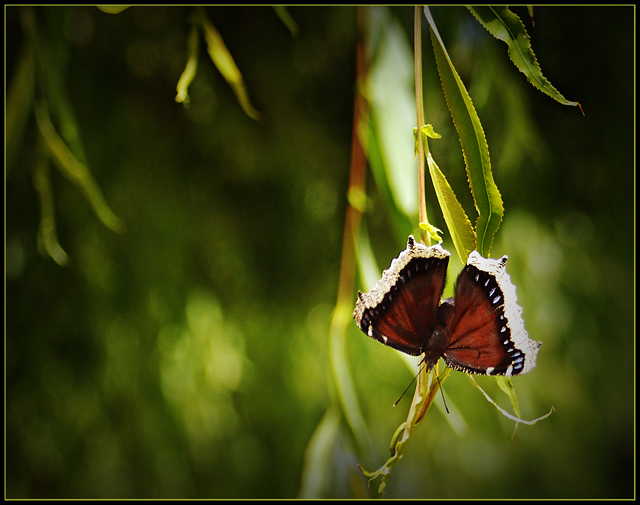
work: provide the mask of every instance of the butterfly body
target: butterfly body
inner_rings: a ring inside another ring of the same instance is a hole
[[[363,332],[386,345],[411,355],[424,355],[424,363],[430,368],[442,357],[451,368],[467,373],[510,376],[526,373],[534,368],[538,349],[541,344],[528,338],[521,315],[522,309],[516,302],[515,288],[506,272],[507,256],[497,259],[483,258],[477,251],[471,252],[467,264],[459,275],[454,290],[455,297],[440,302],[446,282],[446,273],[450,254],[439,245],[428,247],[417,242],[410,236],[406,248],[391,264],[375,287],[368,293],[359,292],[353,317]]]

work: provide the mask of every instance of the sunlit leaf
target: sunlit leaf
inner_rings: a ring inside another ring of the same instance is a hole
[[[469,255],[476,247],[476,237],[472,226],[464,210],[444,175],[429,152],[427,155],[427,163],[438,201],[454,245],[462,263],[465,264]]]
[[[423,11],[431,27],[431,38],[441,83],[454,124],[459,136],[466,166],[468,178],[478,215],[476,226],[476,247],[483,256],[488,256],[494,235],[499,227],[503,214],[503,206],[502,199],[493,178],[488,147],[481,123],[470,97],[451,60],[448,55],[429,10],[426,6]]]
[[[245,84],[241,73],[218,31],[200,8],[200,19],[204,32],[208,53],[213,63],[223,76],[235,93],[239,103],[247,115],[253,119],[259,119],[260,113],[254,108],[250,102]]]
[[[175,102],[182,103],[186,106],[191,102],[188,93],[188,88],[195,77],[198,63],[199,47],[199,39],[197,26],[194,24],[191,30],[188,41],[188,49],[189,55],[187,63],[183,72],[180,77],[176,88],[177,92],[175,99]]]
[[[444,175],[433,158],[429,149],[428,138],[439,139],[441,135],[435,132],[432,125],[428,124],[422,126],[421,131],[423,135],[423,145],[425,149],[428,168],[438,201],[454,244],[462,263],[466,263],[469,253],[475,249],[476,239],[474,230],[464,210]],[[429,233],[435,240],[442,241],[433,231],[441,232],[437,228],[431,231],[432,226],[427,223],[420,223],[420,227]]]
[[[405,215],[416,216],[418,205],[417,173],[415,160],[412,154],[412,136],[411,132],[416,120],[416,110],[413,82],[413,58],[407,38],[399,22],[389,15],[386,8],[376,7],[370,10],[369,42],[373,46],[368,49],[376,56],[372,62],[365,92],[368,98],[379,151],[383,163],[391,194],[396,205]],[[373,34],[380,34],[377,38]]]
[[[432,124],[427,124],[422,126],[421,130],[423,135],[423,140],[426,135],[426,138],[440,139],[441,135],[434,131]],[[418,139],[417,134],[418,130],[417,127],[413,127],[414,141],[414,155],[418,155]]]
[[[392,183],[389,178],[391,174],[381,152],[382,147],[378,136],[381,132],[377,127],[375,122],[370,116],[365,120],[358,121],[357,130],[359,140],[366,155],[378,192],[378,197],[382,202],[374,202],[387,210],[392,214],[391,218],[396,224],[394,230],[398,231],[398,239],[401,243],[406,241],[405,230],[413,226],[415,213],[408,215],[395,198],[401,195],[392,190]],[[376,211],[372,201],[368,200],[367,211]]]
[[[507,44],[509,57],[515,65],[527,78],[530,83],[539,90],[550,96],[563,105],[580,106],[578,102],[568,101],[543,75],[541,69],[532,48],[529,36],[521,19],[506,6],[469,6],[468,8],[477,20],[496,38]]]
[[[516,416],[520,417],[520,412],[518,403],[514,387],[510,377],[499,376],[496,377],[496,381],[501,390],[509,397],[513,410]]]
[[[442,230],[434,226],[427,222],[420,222],[419,224],[420,228],[426,232],[430,240],[438,243],[442,243]]]
[[[442,136],[434,130],[433,126],[431,124],[427,124],[422,126],[421,130],[423,134],[424,135],[425,135],[429,138],[436,139],[440,139]]]

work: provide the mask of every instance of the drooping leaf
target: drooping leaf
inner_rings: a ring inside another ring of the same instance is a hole
[[[413,218],[417,214],[418,204],[418,194],[416,170],[416,163],[412,153],[411,129],[415,125],[416,115],[415,95],[413,81],[413,59],[407,38],[400,23],[390,16],[386,8],[374,7],[368,11],[369,16],[368,31],[369,52],[374,55],[364,91],[369,101],[370,117],[375,131],[380,157],[384,167],[386,180],[395,204],[404,214]]]
[[[428,139],[438,139],[442,136],[435,131],[432,125],[428,124],[422,126],[421,130],[428,168],[440,207],[451,236],[462,263],[466,263],[469,253],[475,249],[476,239],[474,230],[463,208],[460,204],[453,190],[449,184],[445,176],[441,171],[432,156],[429,147]],[[420,227],[426,231],[434,240],[441,241],[437,235],[438,229],[427,223],[420,223]],[[414,131],[414,136],[416,135],[417,127]]]
[[[46,103],[47,109],[47,117],[52,117],[56,125],[56,131],[76,159],[83,163],[87,161],[77,119],[67,84],[65,71],[67,60],[64,56],[67,52],[66,45],[61,37],[48,37],[47,33],[31,10],[25,10],[25,17],[27,30],[35,67],[37,91],[36,95],[42,98],[42,103]]]
[[[510,377],[501,376],[497,376],[496,381],[501,390],[508,396],[512,405],[513,410],[517,417],[520,417],[520,411],[514,387]]]
[[[369,291],[374,287],[380,277],[381,270],[376,261],[371,245],[371,243],[365,229],[363,228],[356,239],[356,258],[358,270],[364,291]]]
[[[33,183],[39,197],[41,215],[38,236],[38,242],[39,248],[43,249],[58,265],[65,266],[68,262],[68,255],[60,245],[57,237],[53,197],[53,192],[50,179],[50,172],[47,159],[43,156],[39,156],[35,168],[33,176]]]
[[[240,105],[246,114],[253,119],[259,119],[260,113],[254,108],[249,99],[248,93],[241,73],[218,31],[204,13],[203,9],[199,8],[199,15],[207,45],[207,50],[211,60],[233,90],[237,98]]]
[[[33,107],[33,97],[35,82],[35,71],[33,59],[31,52],[27,50],[23,50],[19,59],[17,68],[10,83],[7,94],[5,122],[6,170],[9,170],[23,135]]]
[[[197,25],[195,23],[191,30],[188,41],[188,49],[189,55],[187,63],[184,70],[179,79],[176,87],[177,93],[175,100],[176,102],[181,103],[188,107],[190,100],[188,93],[188,88],[195,77],[197,69],[199,52],[199,37]]]
[[[506,6],[469,6],[468,9],[489,33],[507,44],[509,57],[520,72],[524,74],[532,85],[562,104],[572,106],[580,106],[579,102],[568,101],[544,76],[532,48],[529,36],[521,19]]]
[[[65,176],[82,190],[99,218],[105,226],[115,231],[120,231],[124,230],[124,224],[111,210],[106,202],[98,185],[86,165],[77,159],[61,137],[57,133],[51,122],[47,108],[44,104],[38,104],[36,108],[36,114],[37,124],[45,145],[48,149],[52,160],[61,172]]]
[[[339,410],[335,406],[331,406],[327,410],[310,439],[304,454],[304,462],[302,470],[301,485],[298,498],[303,499],[315,499],[324,497],[331,484],[332,466],[332,453],[340,433],[340,426],[341,416]]]
[[[478,389],[492,405],[506,417],[518,423],[522,423],[528,425],[532,425],[550,416],[555,411],[553,405],[548,413],[535,419],[531,420],[525,420],[519,417],[519,415],[514,416],[503,409],[481,388],[472,375],[468,374],[467,376],[474,387]]]
[[[480,120],[470,97],[449,56],[428,8],[424,7],[424,13],[431,27],[431,38],[441,83],[454,124],[459,136],[470,186],[478,215],[476,226],[476,248],[483,256],[488,257],[493,238],[501,222],[503,214],[502,198],[494,181],[492,173],[488,147]]]
[[[346,341],[347,327],[353,323],[351,315],[352,311],[351,302],[348,306],[343,300],[339,300],[334,310],[330,328],[329,349],[331,369],[338,397],[342,407],[342,411],[348,424],[356,444],[358,454],[368,456],[371,451],[371,444],[368,429],[361,410],[355,386],[350,371],[346,349]]]
[[[462,264],[466,263],[468,256],[476,247],[476,237],[472,226],[464,210],[444,175],[429,152],[427,155],[427,162],[429,171],[442,212],[453,242]]]
[[[395,223],[394,230],[398,232],[398,239],[401,243],[406,241],[405,231],[413,226],[415,215],[415,211],[410,215],[406,213],[409,207],[401,207],[402,193],[394,190],[402,186],[394,185],[390,178],[392,174],[382,152],[382,144],[379,137],[381,133],[376,120],[372,116],[376,114],[372,112],[358,121],[357,128],[358,137],[367,158],[378,192],[378,196],[382,201],[381,206],[388,209],[391,214],[390,219]],[[375,202],[367,198],[365,211],[375,211]],[[410,183],[410,179],[406,179],[404,183]],[[413,186],[417,192],[417,186]]]
[[[296,37],[299,33],[299,28],[296,22],[289,12],[285,6],[280,5],[273,7],[278,17],[289,30],[291,32],[292,36]]]

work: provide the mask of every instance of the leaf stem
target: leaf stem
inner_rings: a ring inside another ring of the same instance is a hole
[[[425,181],[425,150],[424,139],[420,132],[422,127],[425,123],[422,72],[422,45],[421,28],[422,12],[420,6],[414,7],[414,54],[415,84],[417,121],[418,171],[419,203],[419,222],[424,223],[428,222],[426,204]],[[422,241],[430,246],[430,239],[429,235],[423,229],[421,232]]]

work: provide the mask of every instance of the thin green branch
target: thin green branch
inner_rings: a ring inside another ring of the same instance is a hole
[[[422,14],[420,6],[416,6],[414,10],[414,55],[415,77],[416,110],[417,114],[417,128],[419,132],[425,123],[422,72],[422,47],[421,26]],[[417,135],[418,167],[419,209],[419,223],[428,223],[426,203],[425,170],[425,147],[424,140],[421,135]],[[431,243],[429,234],[422,230],[421,234],[423,242],[429,245]]]

